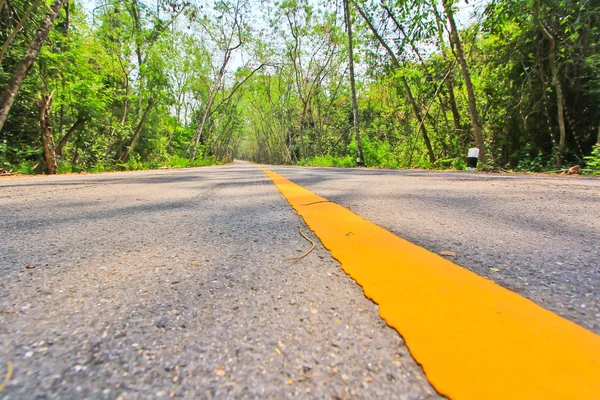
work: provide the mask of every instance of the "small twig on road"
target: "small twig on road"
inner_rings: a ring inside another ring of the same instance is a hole
[[[312,246],[310,250],[309,250],[304,254],[298,257],[286,258],[283,260],[286,261],[298,260],[302,259],[307,256],[312,252],[315,247],[315,243],[308,237],[303,233],[301,229],[299,229],[300,234],[308,241],[310,242]]]
[[[330,202],[330,200],[322,200],[320,201],[312,202],[310,203],[300,205],[302,206],[307,206],[317,204],[328,202]]]
[[[0,385],[0,392],[2,392],[6,386],[12,375],[12,369],[13,371],[12,362],[10,361],[11,360],[7,361],[7,372],[6,377],[3,383],[1,384]]]

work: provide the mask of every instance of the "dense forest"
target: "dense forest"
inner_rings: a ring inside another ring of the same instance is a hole
[[[479,0],[455,3],[450,0],[278,0],[0,0],[0,171],[18,173],[59,173],[209,165],[239,158],[265,163],[335,166],[354,166],[359,162],[369,167],[463,169],[468,148],[478,147],[480,168],[492,170],[559,171],[578,164],[584,172],[597,173],[600,169],[600,0]]]

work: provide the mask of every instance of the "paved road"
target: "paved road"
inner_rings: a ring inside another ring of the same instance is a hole
[[[4,374],[7,360],[14,364],[14,374],[0,398],[140,398],[285,397],[289,396],[429,399],[438,397],[410,356],[399,335],[378,319],[376,306],[364,298],[361,290],[318,243],[314,252],[297,263],[283,260],[303,253],[310,246],[299,234],[302,222],[263,173],[250,164],[196,169],[0,180],[0,375]],[[388,229],[431,250],[455,251],[457,262],[598,333],[600,329],[600,235],[599,180],[418,172],[272,167],[290,179]]]
[[[302,168],[280,167],[271,169],[284,175],[289,179],[334,202],[341,204],[367,219],[410,241],[435,252],[448,251],[456,253],[456,257],[447,258],[532,300],[544,307],[600,335],[600,178],[530,176],[503,174],[475,174],[444,172],[398,171],[364,169]]]
[[[298,234],[301,221],[272,183],[258,168],[246,164],[185,170],[13,179],[0,180],[0,377],[6,373],[6,361],[13,361],[14,373],[0,399],[53,398],[102,398],[111,399],[259,397],[263,398],[306,397],[430,399],[438,397],[394,330],[387,327],[377,315],[377,307],[363,296],[361,289],[349,278],[320,246],[299,262],[282,261],[301,254],[311,245]]]

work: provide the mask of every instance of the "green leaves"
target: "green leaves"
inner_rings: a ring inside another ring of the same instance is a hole
[[[111,169],[130,143],[149,98],[156,100],[143,127],[130,164],[122,162],[123,169],[182,163],[213,92],[214,97],[199,146],[209,163],[236,153],[265,162],[292,163],[300,161],[313,165],[354,165],[355,149],[351,143],[352,118],[347,71],[347,43],[341,10],[335,3],[303,0],[281,0],[275,3],[255,0],[221,0],[192,5],[185,1],[107,0],[92,13],[77,0],[70,5],[68,25],[65,8],[24,85],[1,137],[0,160],[32,170],[38,163],[40,147],[36,100],[43,93],[55,92],[51,118],[55,140],[60,140],[79,118],[87,115],[88,121],[66,144],[62,169],[74,161],[77,169]],[[600,111],[600,8],[597,0],[496,0],[468,4],[480,10],[477,19],[462,18],[459,23],[485,138],[497,166],[539,171],[554,163],[557,134],[556,103],[549,62],[549,43],[541,30],[542,24],[556,39],[555,57],[563,90],[568,133],[564,157],[574,162],[589,156],[588,165],[595,169],[597,128]],[[369,165],[395,167],[415,166],[440,168],[459,167],[467,148],[473,144],[465,86],[455,59],[440,3],[430,0],[356,0],[398,60],[397,67],[353,7],[360,128]],[[0,86],[4,86],[37,26],[28,23],[15,37],[1,65]],[[417,107],[431,106],[424,121],[438,162],[431,166],[403,80],[407,81]],[[29,2],[13,0],[14,10],[4,7],[0,21],[0,38],[9,36]],[[455,3],[452,8],[463,15],[468,12],[462,3]],[[38,9],[31,19],[38,22],[43,13]],[[218,81],[226,55],[228,60]]]

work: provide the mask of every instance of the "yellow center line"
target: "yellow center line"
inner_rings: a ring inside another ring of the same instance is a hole
[[[442,394],[454,399],[600,399],[600,336],[540,307],[531,301],[416,245],[406,241],[344,208],[323,198],[271,171],[263,169],[283,195],[347,273],[364,289],[365,295],[379,305],[380,316],[402,335],[413,356],[422,366],[431,384]]]

